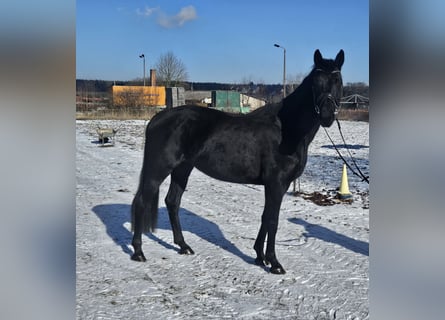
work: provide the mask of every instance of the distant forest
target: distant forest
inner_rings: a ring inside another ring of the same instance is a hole
[[[225,90],[231,90],[239,92],[269,101],[274,97],[281,94],[282,84],[256,84],[252,82],[245,84],[231,84],[207,82],[186,82],[181,85],[185,90],[200,91]],[[76,79],[76,91],[84,94],[93,93],[110,93],[112,85],[142,85],[142,80],[126,81],[85,80]],[[344,84],[343,92],[343,96],[348,96],[354,94],[358,94],[369,98],[369,86],[361,81],[356,83],[348,83]],[[297,85],[293,84],[286,86],[286,91],[289,92],[293,91]]]

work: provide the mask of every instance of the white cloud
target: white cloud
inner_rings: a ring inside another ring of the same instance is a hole
[[[137,15],[145,17],[149,17],[153,15],[153,14],[157,14],[157,23],[161,26],[165,28],[169,28],[182,27],[186,22],[191,21],[196,19],[197,17],[196,9],[192,6],[187,6],[180,9],[178,14],[171,16],[164,13],[159,7],[153,8],[147,7],[143,10],[139,9],[136,10]]]
[[[146,7],[142,10],[138,8],[136,11],[137,15],[147,17],[151,16],[155,12],[160,10],[160,8],[158,7],[154,8]]]
[[[197,14],[195,8],[192,6],[189,6],[182,8],[180,11],[174,18],[177,22],[179,26],[182,26],[185,22],[193,20],[197,18]]]

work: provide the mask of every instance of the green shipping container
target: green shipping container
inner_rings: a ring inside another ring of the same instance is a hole
[[[239,113],[243,111],[240,106],[240,95],[238,92],[230,91],[212,91],[212,107],[222,111]]]

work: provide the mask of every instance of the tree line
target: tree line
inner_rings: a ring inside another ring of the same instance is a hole
[[[264,100],[268,102],[274,102],[282,97],[282,84],[273,84],[255,83],[250,80],[243,80],[242,83],[235,84],[211,82],[192,82],[188,81],[188,75],[186,67],[183,62],[170,51],[161,55],[154,66],[156,73],[156,84],[161,86],[170,87],[179,86],[183,87],[188,91],[232,90]],[[129,81],[82,80],[77,78],[76,82],[76,90],[78,94],[83,96],[110,93],[112,85],[136,86],[143,85],[144,79],[139,78]],[[369,96],[369,87],[362,81],[357,83],[347,83],[344,87],[344,96],[348,96],[354,94],[358,94],[367,97]],[[296,88],[303,78],[302,74],[294,77],[288,75],[288,84],[286,87],[286,92],[290,93]]]
[[[227,90],[236,91],[262,99],[270,102],[271,97],[275,95],[279,96],[282,91],[282,84],[258,84],[252,83],[236,84],[212,82],[196,82],[184,81],[179,85],[189,91],[200,91]],[[89,94],[94,95],[101,93],[105,94],[111,92],[111,87],[115,85],[134,86],[143,85],[143,79],[136,79],[129,81],[90,80],[76,79],[76,90],[78,94],[87,95]],[[367,97],[369,96],[369,86],[361,81],[356,83],[345,83],[343,90],[343,95],[348,96],[354,94],[358,94]],[[287,88],[287,92],[291,92],[291,88]]]

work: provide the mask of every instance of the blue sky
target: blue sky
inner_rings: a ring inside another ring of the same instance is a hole
[[[171,50],[186,66],[190,82],[218,82],[239,83],[246,80],[270,84],[282,82],[283,64],[283,49],[274,47],[276,42],[286,48],[286,75],[290,78],[302,77],[308,73],[313,63],[313,52],[318,48],[326,58],[333,58],[341,48],[345,50],[345,62],[342,72],[344,82],[369,82],[369,2],[360,0],[268,0],[229,0],[221,1],[199,0],[176,0],[160,1],[138,0],[76,0],[76,79],[129,80],[143,77],[143,62],[138,55],[145,53],[147,74],[161,55]]]

